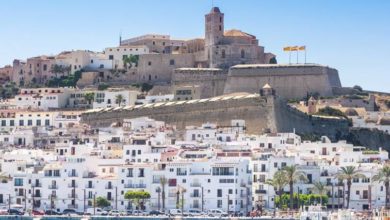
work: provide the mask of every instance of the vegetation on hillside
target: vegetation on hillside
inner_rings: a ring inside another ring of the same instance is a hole
[[[337,109],[332,108],[328,106],[320,109],[319,109],[317,113],[316,114],[316,115],[327,116],[339,117],[346,118],[347,120],[348,116],[347,118],[346,114],[341,111]]]
[[[66,76],[57,77],[57,76],[47,82],[46,86],[51,87],[76,87],[77,83],[77,82],[81,77],[83,71],[81,70],[77,71],[76,70],[74,74],[70,74]]]
[[[0,99],[6,99],[13,98],[19,92],[19,88],[17,87],[16,83],[12,82],[9,82],[3,85],[0,85]]]
[[[103,90],[107,90],[105,89],[109,88],[109,85],[105,83],[100,83],[98,86],[98,90],[102,91]]]
[[[328,199],[329,199],[327,195],[311,194],[299,194],[299,201],[298,198],[298,194],[294,192],[293,199],[294,209],[298,209],[298,203],[300,207],[301,206],[306,205],[304,206],[320,204],[322,200],[322,204],[325,205],[328,203]],[[281,196],[281,198],[277,197],[275,201],[277,207],[281,207],[282,209],[286,209],[291,206],[290,205],[290,195],[286,193]]]
[[[141,91],[144,92],[149,92],[153,87],[153,85],[147,83],[143,83],[141,84],[132,84],[132,86],[137,88],[141,88]]]

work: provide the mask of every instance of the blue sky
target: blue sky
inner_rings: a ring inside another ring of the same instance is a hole
[[[307,62],[326,65],[337,68],[344,86],[360,85],[365,89],[377,90],[390,92],[390,72],[387,65],[390,60],[390,1],[384,0],[368,1],[364,0],[214,0],[214,5],[218,6],[225,15],[225,29],[235,28],[256,35],[266,51],[276,54],[279,63],[288,63],[288,55],[281,50],[286,45],[307,45]],[[54,0],[36,0],[32,1],[16,0],[0,0],[0,66],[12,63],[13,58],[25,59],[32,56],[47,54],[56,54],[64,50],[83,49],[102,51],[105,47],[118,45],[119,32],[125,38],[150,33],[170,34],[174,38],[185,39],[204,36],[204,16],[211,8],[211,0]]]

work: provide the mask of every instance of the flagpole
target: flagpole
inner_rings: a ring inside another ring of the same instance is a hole
[[[306,46],[305,49],[305,65],[307,63],[306,60]]]
[[[299,62],[299,49],[296,50],[297,54],[297,65]]]
[[[291,64],[291,49],[289,52],[289,64]]]

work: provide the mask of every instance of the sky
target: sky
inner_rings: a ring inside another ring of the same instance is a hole
[[[390,92],[390,72],[387,65],[390,60],[390,1],[386,0],[220,0],[161,0],[38,0],[31,1],[19,0],[0,0],[0,66],[12,64],[13,59],[25,59],[29,57],[41,55],[54,55],[65,50],[85,49],[102,52],[105,47],[118,46],[120,32],[123,39],[150,33],[171,35],[171,38],[188,39],[204,36],[204,14],[208,13],[213,5],[218,6],[225,15],[225,29],[238,29],[257,36],[260,45],[265,47],[265,51],[274,53],[277,57],[278,63],[289,63],[289,55],[281,49],[286,46],[307,45],[307,63],[317,63],[338,69],[343,86],[361,85],[363,89]],[[304,54],[300,53],[298,62],[304,62]],[[292,61],[296,62],[296,54],[292,54]]]

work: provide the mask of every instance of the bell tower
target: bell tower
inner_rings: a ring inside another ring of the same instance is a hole
[[[213,58],[215,55],[215,46],[221,43],[222,39],[223,39],[224,29],[224,14],[219,11],[221,10],[217,7],[213,7],[209,13],[205,15],[205,50],[207,58],[210,67],[215,67],[215,61]]]

